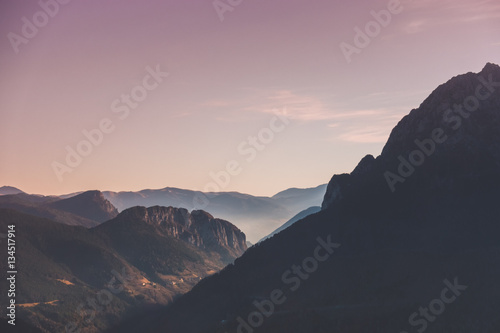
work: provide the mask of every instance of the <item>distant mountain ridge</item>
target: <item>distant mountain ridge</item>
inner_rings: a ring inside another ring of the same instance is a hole
[[[26,193],[17,188],[10,186],[4,186],[0,187],[0,195],[10,195],[24,193]]]
[[[118,211],[104,196],[100,191],[88,191],[69,198],[56,201],[49,204],[51,207],[99,222],[104,222],[118,216]]]
[[[144,190],[136,192],[119,192],[103,191],[104,196],[120,211],[135,206],[166,206],[179,207],[191,210],[202,209],[213,215],[232,222],[244,231],[250,241],[256,242],[262,237],[275,229],[301,211],[311,206],[320,205],[326,191],[326,184],[314,188],[304,189],[289,189],[281,192],[271,197],[260,197],[234,192],[205,193],[169,187],[156,190]],[[200,207],[198,197],[203,196],[208,199],[208,205]]]
[[[8,195],[4,195],[0,196],[0,208],[7,208],[14,209],[20,212],[41,217],[47,218],[60,223],[69,225],[82,226],[89,228],[97,225],[102,222],[102,218],[93,219],[93,214],[90,214],[84,209],[79,208],[75,210],[67,209],[64,207],[59,207],[58,203],[61,199],[57,197],[32,195],[21,193],[20,194]],[[96,214],[96,207],[88,204],[88,200],[80,200],[77,198],[72,201],[77,208],[81,203],[81,208],[90,208]]]
[[[16,198],[16,206],[8,206],[13,199],[5,199],[3,205],[0,197],[0,207],[17,209],[27,213],[49,218],[62,223],[91,227],[115,217],[119,212],[135,206],[149,207],[156,206],[185,208],[190,211],[199,209],[204,210],[212,215],[232,222],[242,230],[250,241],[256,242],[280,226],[292,217],[308,207],[320,205],[325,195],[327,183],[313,188],[291,188],[280,192],[270,197],[254,196],[237,192],[228,192],[206,193],[170,187],[154,190],[148,189],[135,192],[92,191],[80,192],[57,196],[46,196],[30,195]],[[55,212],[47,212],[48,208],[63,212],[67,215],[64,219],[57,216]],[[38,205],[35,210],[32,203],[37,200],[45,202],[44,207]],[[16,190],[6,189],[6,193],[10,193]],[[27,205],[30,207],[20,208]]]
[[[322,210],[320,206],[312,206],[314,207],[309,207],[309,208],[302,211],[293,217],[288,221],[270,234],[259,241],[259,243],[267,239],[272,237],[282,231],[289,227],[300,220],[312,214],[314,214]]]

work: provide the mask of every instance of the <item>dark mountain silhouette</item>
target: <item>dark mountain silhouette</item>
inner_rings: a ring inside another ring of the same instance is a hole
[[[18,318],[40,328],[44,332],[63,332],[66,325],[73,325],[70,331],[101,331],[114,324],[128,312],[149,309],[154,305],[170,303],[177,296],[188,291],[203,278],[218,271],[246,250],[245,235],[229,222],[214,218],[204,211],[190,212],[170,207],[136,207],[124,211],[113,219],[91,229],[78,226],[71,226],[8,209],[0,209],[0,230],[7,230],[7,225],[14,224],[16,228],[17,291],[16,296]],[[2,260],[0,267],[3,273],[7,271],[7,261]],[[7,280],[3,278],[0,284],[2,290],[7,290]],[[5,309],[8,298],[0,299],[0,306]],[[115,283],[110,287],[110,280]]]
[[[301,211],[311,206],[320,205],[326,190],[326,184],[315,188],[305,189],[289,189],[270,197],[260,197],[234,192],[206,193],[175,188],[167,188],[156,190],[145,190],[137,192],[114,192],[106,191],[102,193],[119,211],[135,206],[166,206],[181,207],[189,210],[202,209],[213,215],[230,221],[243,230],[249,239],[255,242],[282,224]]]
[[[51,196],[39,196],[22,193],[20,194],[0,196],[0,208],[10,208],[22,212],[40,217],[44,217],[63,224],[90,227],[97,226],[100,222],[62,210],[53,207],[52,204],[60,200],[60,198]]]
[[[309,208],[302,211],[293,217],[288,221],[280,227],[267,236],[260,240],[259,242],[261,242],[271,237],[289,227],[298,221],[312,214],[319,212],[322,208],[318,206],[312,206],[314,207],[309,207]]]
[[[87,227],[92,227],[97,225],[118,215],[118,211],[109,201],[105,199],[102,193],[98,191],[87,191],[72,197],[64,199],[54,196],[47,196],[31,195],[23,193],[12,195],[6,195],[0,196],[0,208],[10,208],[36,216],[45,217],[60,223],[71,225],[77,225]]]
[[[352,173],[332,176],[320,212],[309,216],[249,250],[232,265],[202,282],[167,308],[133,317],[114,331],[121,332],[246,332],[298,333],[333,332],[367,333],[390,332],[499,332],[500,290],[497,285],[500,278],[500,223],[500,146],[500,67],[488,63],[480,73],[470,73],[456,77],[436,89],[419,107],[403,118],[393,131],[380,157],[366,156]]]
[[[17,188],[9,186],[4,186],[0,187],[0,195],[10,195],[24,193],[23,191]]]
[[[88,191],[70,198],[59,200],[51,203],[48,205],[61,211],[65,211],[85,218],[99,222],[104,222],[117,216],[119,211],[106,199],[100,191]]]

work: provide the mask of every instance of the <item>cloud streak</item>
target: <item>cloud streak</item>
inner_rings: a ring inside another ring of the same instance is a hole
[[[386,39],[401,34],[414,34],[432,30],[442,26],[459,25],[477,23],[483,23],[500,19],[500,4],[495,0],[486,0],[474,2],[467,0],[445,0],[439,1],[423,0],[417,1],[409,0],[403,3],[405,10],[408,14],[409,18],[400,25],[399,33],[385,36]]]
[[[357,143],[382,143],[386,141],[392,128],[397,122],[410,108],[400,108],[394,107],[357,109],[353,108],[356,103],[347,99],[342,105],[337,102],[325,102],[318,97],[294,92],[290,90],[274,90],[266,93],[262,93],[253,100],[244,102],[240,100],[234,102],[226,101],[222,104],[226,107],[233,109],[239,108],[246,112],[237,114],[233,113],[229,116],[221,116],[216,118],[220,121],[229,122],[235,122],[247,117],[249,113],[254,115],[263,114],[272,114],[278,110],[288,118],[297,122],[310,123],[322,123],[331,132],[329,141],[339,141]],[[415,95],[417,92],[397,92],[391,95],[383,91],[353,98],[358,102],[362,100],[367,105],[379,105],[390,101],[394,102],[395,95],[404,96]],[[250,103],[250,107],[243,104]]]

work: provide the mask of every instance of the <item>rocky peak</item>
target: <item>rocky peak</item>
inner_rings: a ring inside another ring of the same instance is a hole
[[[500,165],[500,66],[489,63],[478,73],[469,73],[457,76],[436,88],[424,102],[401,120],[393,130],[380,156],[375,159],[372,155],[364,157],[351,174],[334,175],[328,186],[322,206],[323,210],[349,198],[353,208],[358,198],[371,196],[373,203],[385,196],[390,196],[394,189],[389,186],[385,175],[389,172],[398,177],[397,186],[407,191],[398,191],[398,198],[403,201],[409,199],[404,196],[423,191],[430,193],[444,188],[461,190],[465,185],[470,191],[480,181],[493,183]],[[409,161],[411,156],[423,159],[405,167],[410,175],[402,175],[401,171],[402,160]],[[480,173],[484,179],[478,179]]]
[[[427,99],[418,108],[413,110],[399,122],[392,132],[382,152],[382,156],[398,154],[414,149],[414,139],[430,137],[433,130],[439,127],[453,135],[443,146],[455,145],[458,141],[462,144],[466,140],[486,139],[491,142],[490,137],[484,138],[485,133],[498,131],[500,123],[500,66],[488,63],[480,73],[469,73],[457,76],[435,89]],[[476,111],[468,111],[474,108]]]
[[[159,233],[179,239],[201,248],[218,252],[225,258],[235,258],[242,254],[246,249],[246,235],[235,226],[229,222],[224,220],[215,218],[207,212],[200,210],[195,210],[191,212],[183,208],[154,206],[149,208],[143,207],[133,207],[126,210],[119,214],[115,220],[122,221],[142,222],[153,226],[157,229]]]

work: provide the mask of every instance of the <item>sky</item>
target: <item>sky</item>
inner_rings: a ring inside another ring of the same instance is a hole
[[[289,187],[305,188],[327,183],[333,174],[351,172],[365,154],[379,155],[392,129],[402,117],[418,106],[437,86],[462,73],[480,71],[487,62],[500,63],[500,2],[493,0],[346,1],[332,0],[191,0],[135,0],[60,0],[24,1],[10,0],[0,4],[0,185],[12,185],[29,193],[61,194],[94,189],[118,191],[170,187],[210,191],[235,191],[268,197]]]

